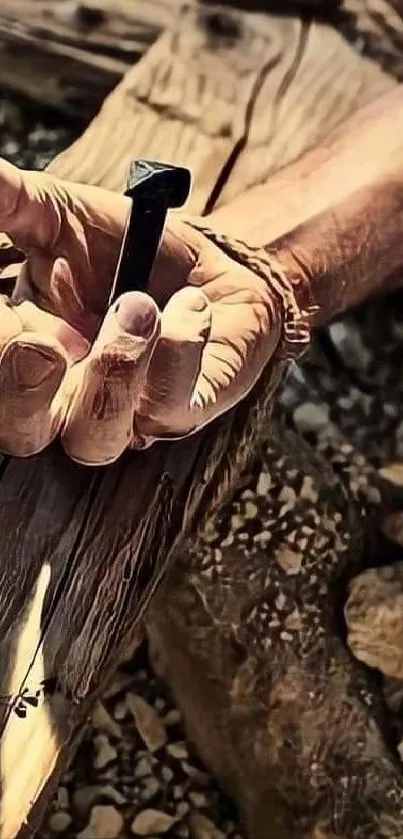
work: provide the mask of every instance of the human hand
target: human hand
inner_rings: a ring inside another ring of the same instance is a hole
[[[27,257],[20,270],[11,299],[0,297],[0,451],[24,457],[44,449],[58,434],[68,455],[81,463],[100,464],[115,461],[128,446],[141,449],[156,440],[188,436],[235,404],[250,390],[279,342],[281,326],[279,312],[264,280],[230,258],[175,214],[168,220],[147,293],[125,293],[107,312],[107,305],[130,205],[129,198],[100,189],[60,181],[49,174],[24,172],[0,160],[0,228]]]

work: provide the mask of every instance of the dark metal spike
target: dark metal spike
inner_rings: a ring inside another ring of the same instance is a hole
[[[110,297],[109,305],[113,304],[119,296],[129,291],[137,290],[146,291],[152,269],[158,250],[168,210],[183,206],[189,195],[191,187],[191,172],[186,168],[140,159],[131,163],[125,194],[132,199],[132,206],[124,237]]]

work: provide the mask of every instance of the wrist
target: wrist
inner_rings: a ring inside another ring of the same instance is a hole
[[[317,307],[309,304],[306,294],[301,294],[302,284],[294,282],[295,277],[288,274],[284,265],[275,252],[264,247],[254,246],[247,242],[230,236],[209,226],[209,218],[187,220],[187,224],[210,241],[210,246],[219,248],[238,266],[242,266],[248,270],[251,276],[265,281],[268,292],[269,304],[272,314],[272,323],[278,325],[279,337],[276,355],[286,359],[296,359],[307,349],[310,339],[310,324]]]

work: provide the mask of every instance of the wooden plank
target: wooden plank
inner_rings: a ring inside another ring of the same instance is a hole
[[[0,486],[0,524],[3,548],[0,659],[1,693],[20,696],[24,688],[36,692],[45,678],[47,691],[39,695],[40,710],[28,706],[23,725],[15,702],[3,708],[0,759],[1,786],[0,837],[7,839],[33,830],[51,788],[89,709],[133,637],[137,623],[171,555],[186,533],[194,531],[235,483],[260,441],[255,417],[266,417],[265,378],[250,397],[208,430],[187,441],[157,446],[146,453],[124,457],[118,464],[103,470],[82,469],[68,462],[57,447],[29,461],[4,460]],[[190,207],[200,212],[224,191],[227,177],[239,159],[239,173],[245,144],[245,128],[259,116],[257,94],[280,65],[286,81],[289,68],[288,50],[309,50],[318,40],[300,36],[307,24],[231,13],[223,30],[211,32],[211,13],[190,9],[116,89],[82,139],[53,164],[53,172],[121,189],[129,158],[145,154],[192,165],[198,183]],[[326,96],[335,102],[333,111],[324,110],[323,133],[346,113],[339,94],[338,67],[349,64],[363,78],[350,102],[351,110],[383,85],[387,88],[391,83],[363,59],[357,62],[355,54],[329,27],[321,30],[323,52],[341,51],[335,74],[326,78]],[[318,133],[318,116],[301,108],[297,122],[293,108],[280,113],[291,129],[300,133],[299,150],[312,144],[311,127]],[[288,85],[278,83],[278,96],[270,107],[279,108]],[[282,45],[267,62],[268,46],[275,41]],[[271,166],[269,153],[260,175]],[[282,160],[277,150],[276,165]]]
[[[68,0],[4,0],[0,8],[0,49],[1,61],[0,82],[2,87],[63,110],[70,115],[87,120],[95,115],[103,100],[133,63],[138,60],[161,33],[174,24],[176,18],[187,5],[183,0],[150,0],[146,3],[122,0],[112,3],[108,0],[85,0],[81,3],[72,3]],[[251,3],[244,0],[226,0],[223,6],[243,7],[248,10],[294,14],[299,11],[327,16],[341,5],[339,0],[255,0]],[[221,26],[222,12],[214,12],[218,30]],[[85,90],[82,84],[83,73],[86,79]],[[203,0],[204,5],[210,6],[212,1]]]
[[[329,130],[357,105],[387,89],[391,83],[383,72],[353,51],[336,31],[319,22],[309,26],[299,19],[221,11],[221,31],[216,33],[214,11],[198,13],[196,9],[188,9],[176,31],[165,33],[142,60],[140,73],[137,67],[132,68],[103,106],[99,114],[77,142],[51,164],[50,169],[62,177],[102,185],[114,190],[123,190],[129,162],[134,153],[140,156],[158,157],[161,153],[167,162],[178,163],[185,159],[194,172],[196,185],[186,210],[200,214],[213,205],[226,202],[247,187],[265,180],[271,171],[294,159],[322,134],[324,124]]]
[[[323,126],[327,125],[329,130],[352,111],[359,100],[362,104],[384,91],[387,84],[384,73],[345,45],[342,36],[335,30],[330,32],[328,26],[320,23],[310,26],[298,20],[290,21],[279,19],[269,30],[270,39],[263,51],[270,71],[263,71],[254,91],[253,118],[244,126],[243,145],[227,175],[225,187],[217,200],[217,204],[226,204],[252,184],[264,181],[270,173],[296,159],[306,148],[308,135],[313,146],[323,134]]]
[[[0,83],[3,88],[25,95],[41,103],[56,107],[86,122],[95,115],[107,94],[111,91],[131,65],[139,59],[165,28],[172,25],[180,10],[181,0],[150,0],[146,3],[118,0],[112,4],[107,0],[87,0],[83,3],[72,4],[67,0],[3,0],[0,10]],[[83,74],[87,83],[82,84]]]

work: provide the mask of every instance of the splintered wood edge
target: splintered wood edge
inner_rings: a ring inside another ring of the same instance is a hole
[[[50,698],[34,697],[39,699],[38,707],[32,707],[29,703],[25,705],[26,717],[21,717],[16,713],[21,702],[18,698],[21,694],[21,688],[25,683],[34,695],[45,678],[44,660],[41,641],[41,619],[44,600],[51,576],[51,567],[46,562],[41,569],[32,598],[23,617],[8,689],[10,697],[10,712],[2,736],[0,748],[0,770],[1,786],[0,839],[9,839],[17,834],[21,826],[27,819],[33,802],[39,797],[49,777],[54,773],[60,750],[63,745],[55,728],[53,720],[68,716],[67,701],[58,695]],[[37,654],[32,658],[33,649]]]

